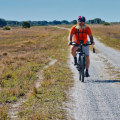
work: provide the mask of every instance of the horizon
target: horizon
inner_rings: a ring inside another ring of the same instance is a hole
[[[44,20],[24,20],[20,21],[16,20],[9,20],[2,18],[0,18],[0,19],[4,19],[6,21],[15,21],[20,22],[29,21],[27,22],[31,21],[32,22],[37,21],[35,22],[40,21],[46,21],[49,22],[58,21],[62,22],[60,21],[64,21],[64,18],[63,20],[54,20],[50,21]],[[90,19],[86,21],[87,23],[87,21],[97,19],[101,19],[101,20],[106,22],[108,21],[103,20],[100,18],[92,18],[94,19]],[[116,22],[119,23],[116,21],[112,21],[114,22],[110,22],[108,23],[112,23]],[[65,21],[72,22],[73,20],[70,21],[66,20]],[[119,22],[120,22],[120,21],[119,20]]]

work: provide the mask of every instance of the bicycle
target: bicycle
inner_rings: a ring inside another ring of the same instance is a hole
[[[81,82],[85,82],[84,81],[85,74],[84,76],[85,68],[85,53],[83,51],[83,46],[91,45],[93,44],[89,43],[83,44],[83,41],[80,41],[80,44],[77,44],[73,42],[72,41],[71,45],[74,45],[78,47],[77,52],[76,50],[77,56],[77,66],[76,67],[79,72],[79,79]],[[95,53],[95,48],[93,48],[93,52]]]

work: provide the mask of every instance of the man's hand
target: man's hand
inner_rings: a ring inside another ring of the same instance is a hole
[[[69,46],[72,45],[72,41],[69,41],[68,44]]]
[[[92,34],[90,34],[89,37],[92,45],[96,45],[95,44]]]
[[[72,43],[72,40],[73,34],[69,34],[68,41],[69,41],[68,43],[69,47]]]
[[[91,42],[92,45],[95,45],[95,42]]]

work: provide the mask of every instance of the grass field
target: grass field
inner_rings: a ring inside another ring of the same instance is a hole
[[[67,43],[68,31],[62,30],[56,28],[50,27],[31,27],[30,29],[14,28],[10,31],[6,31],[0,30],[0,118],[4,120],[7,116],[7,113],[10,103],[18,101],[21,97],[25,97],[29,100],[20,108],[19,115],[21,119],[28,119],[35,120],[42,119],[40,120],[49,119],[66,119],[65,112],[62,107],[62,103],[66,100],[66,91],[71,84],[72,86],[71,73],[67,65],[67,59],[69,51],[69,46],[68,48]],[[44,69],[43,74],[44,79],[42,83],[40,88],[36,89],[35,90],[34,83],[37,78],[36,75],[37,71],[41,69],[50,62],[50,58],[57,60],[56,64]]]
[[[114,48],[120,50],[120,24],[113,24],[112,26],[112,24],[108,26],[102,25],[89,25],[92,30],[94,36],[99,39],[102,43],[106,44],[106,45]]]

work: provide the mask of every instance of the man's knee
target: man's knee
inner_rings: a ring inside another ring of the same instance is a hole
[[[89,55],[86,55],[85,58],[88,59],[89,59]]]
[[[71,53],[75,53],[76,51],[76,47],[72,46],[71,49]]]

